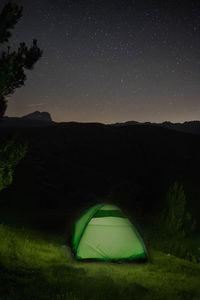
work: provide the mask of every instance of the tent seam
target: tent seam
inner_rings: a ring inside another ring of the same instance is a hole
[[[83,235],[88,224],[93,217],[94,215],[99,209],[105,205],[106,204],[102,204],[100,205],[99,203],[99,206],[95,212],[94,214],[93,213],[89,219],[88,217],[88,220],[84,227],[84,229],[83,229],[81,234],[80,235],[77,245],[76,249],[76,253],[77,253],[80,242],[81,239]]]

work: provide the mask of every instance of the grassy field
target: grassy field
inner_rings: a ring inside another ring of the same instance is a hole
[[[76,261],[71,257],[69,249],[62,247],[63,237],[42,236],[41,234],[23,229],[15,229],[4,225],[0,225],[0,300],[45,299],[75,299],[138,299],[200,299],[200,264],[196,264],[174,256],[150,249],[150,257],[149,262],[144,264],[134,263],[128,263],[120,264],[104,262],[80,262]]]

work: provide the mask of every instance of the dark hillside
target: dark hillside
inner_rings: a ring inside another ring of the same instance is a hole
[[[5,207],[13,208],[13,214],[18,210],[19,222],[32,222],[37,226],[42,227],[49,226],[56,229],[63,228],[63,222],[66,222],[66,215],[71,215],[71,211],[75,208],[74,218],[86,207],[100,201],[108,201],[118,203],[128,214],[147,215],[154,215],[158,209],[162,208],[165,194],[170,184],[175,181],[183,183],[189,204],[196,218],[199,205],[198,201],[200,194],[198,187],[198,183],[200,164],[200,141],[198,136],[155,126],[146,125],[115,127],[110,125],[82,123],[60,123],[40,128],[0,128],[1,142],[14,134],[29,142],[29,149],[27,155],[17,167],[13,184],[1,193],[2,201]],[[51,226],[44,219],[42,211],[46,211],[46,217],[54,216]],[[21,213],[25,208],[26,214]]]

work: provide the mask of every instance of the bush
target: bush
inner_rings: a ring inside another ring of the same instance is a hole
[[[13,177],[13,169],[25,155],[27,151],[27,144],[25,143],[20,143],[12,139],[3,145],[0,150],[0,191],[6,188],[12,183]]]
[[[192,217],[190,213],[186,210],[186,197],[183,188],[184,187],[176,182],[171,186],[170,186],[166,199],[167,205],[163,216],[165,233],[171,236],[178,238],[182,238],[188,235],[194,231],[195,226],[195,222]]]

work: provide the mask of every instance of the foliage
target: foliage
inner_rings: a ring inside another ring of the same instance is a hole
[[[7,187],[12,183],[13,177],[13,169],[25,155],[27,151],[27,144],[18,142],[16,140],[12,139],[13,140],[10,140],[6,143],[0,148],[0,191]]]
[[[3,51],[0,55],[0,118],[4,115],[7,107],[7,102],[6,97],[14,92],[18,88],[23,86],[26,79],[26,76],[24,71],[25,69],[32,70],[34,65],[41,57],[43,53],[37,45],[37,41],[38,40],[34,39],[29,49],[25,43],[21,43],[17,51],[11,51],[8,45],[7,51]],[[0,16],[0,44],[7,42],[11,36],[10,30],[14,28],[14,27],[22,16],[23,9],[21,6],[12,4],[9,2],[4,8]]]
[[[169,236],[174,236],[176,239],[181,238],[189,234],[194,231],[195,225],[195,223],[191,215],[186,209],[186,197],[183,188],[184,187],[176,182],[171,186],[170,186],[169,190],[167,194],[167,206],[164,212],[164,228],[167,234],[171,235]]]

